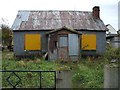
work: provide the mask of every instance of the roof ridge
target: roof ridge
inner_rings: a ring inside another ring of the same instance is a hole
[[[84,11],[72,10],[18,10],[18,12],[59,12],[57,11],[66,12],[93,12],[91,11]]]

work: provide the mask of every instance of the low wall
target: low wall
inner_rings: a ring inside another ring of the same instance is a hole
[[[120,68],[117,66],[105,65],[104,68],[104,88],[120,88]]]
[[[57,71],[57,77],[56,88],[72,88],[72,78],[71,71],[69,70],[64,70],[60,71]]]

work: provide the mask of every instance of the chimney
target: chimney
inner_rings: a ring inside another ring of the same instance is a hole
[[[93,13],[92,11],[94,18],[99,19],[100,17],[100,10],[99,6],[95,6],[94,8],[93,6]]]

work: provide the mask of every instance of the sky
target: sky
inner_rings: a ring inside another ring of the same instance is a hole
[[[105,25],[110,24],[117,30],[118,30],[118,3],[120,0],[0,0],[0,24],[4,23],[3,22],[11,27],[14,21],[17,14],[18,10],[67,10],[84,11],[92,11],[92,8],[95,6],[100,6],[100,17],[103,21]]]

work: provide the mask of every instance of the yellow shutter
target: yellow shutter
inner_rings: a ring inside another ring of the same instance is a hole
[[[82,50],[96,50],[96,35],[94,34],[83,34],[82,37]]]
[[[41,38],[40,34],[25,34],[25,50],[41,50]]]

